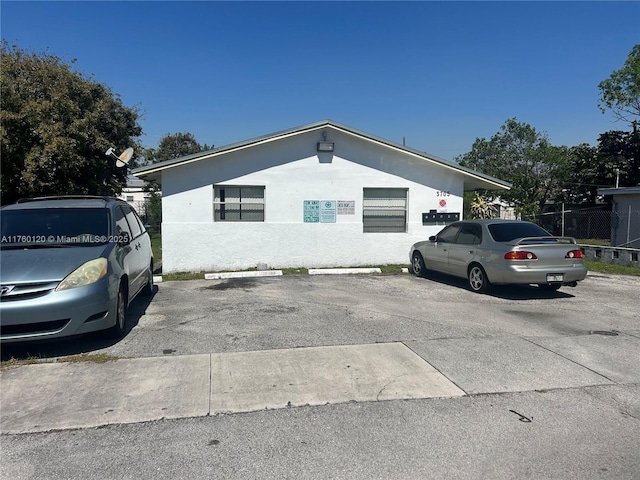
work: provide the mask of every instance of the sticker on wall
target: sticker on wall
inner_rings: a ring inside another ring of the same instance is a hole
[[[341,200],[337,200],[337,215],[355,215],[355,200],[347,201]]]

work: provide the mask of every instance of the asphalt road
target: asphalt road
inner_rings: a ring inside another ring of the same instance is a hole
[[[93,335],[60,343],[2,347],[2,357],[55,357],[81,353],[101,353],[130,358],[274,350],[301,347],[403,343],[465,392],[463,397],[333,404],[75,430],[19,435],[2,435],[2,478],[411,478],[636,478],[640,467],[640,318],[640,278],[591,274],[579,286],[550,293],[531,287],[496,287],[490,296],[471,293],[462,281],[434,275],[426,279],[397,274],[393,276],[291,276],[269,278],[161,283],[152,300],[137,299],[129,312],[130,332],[116,344]]]

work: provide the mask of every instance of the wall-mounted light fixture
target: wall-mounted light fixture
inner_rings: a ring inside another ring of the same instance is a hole
[[[332,142],[328,142],[324,141],[322,142],[318,142],[317,145],[317,151],[320,152],[333,152],[334,150],[334,143]]]

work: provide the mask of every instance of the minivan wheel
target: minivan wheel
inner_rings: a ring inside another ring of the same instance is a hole
[[[126,300],[124,290],[122,286],[120,286],[117,297],[116,316],[116,321],[115,325],[108,330],[109,337],[117,339],[123,337],[126,331]]]
[[[479,265],[472,265],[468,272],[468,276],[469,284],[472,290],[477,293],[487,293],[490,283],[483,268]]]
[[[154,291],[153,269],[153,263],[151,263],[148,269],[148,279],[146,284],[141,293],[145,296],[149,296],[153,295]]]

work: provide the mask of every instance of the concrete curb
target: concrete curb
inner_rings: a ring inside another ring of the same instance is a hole
[[[381,273],[381,268],[333,268],[331,269],[309,269],[308,272],[309,275],[330,275],[353,274],[364,274]]]
[[[206,280],[223,279],[242,278],[261,277],[265,277],[282,276],[283,272],[280,270],[263,270],[259,271],[251,271],[231,272],[209,273],[205,274],[204,277]]]
[[[241,278],[266,277],[283,276],[283,270],[259,270],[257,271],[223,272],[211,273],[204,274],[204,279],[209,280]],[[353,267],[355,268],[339,268],[317,269],[308,269],[308,275],[334,275],[357,274],[382,274],[381,269],[377,267],[365,268]],[[162,283],[164,278],[160,275],[154,275],[154,283]],[[409,273],[408,268],[402,268],[401,273]]]

